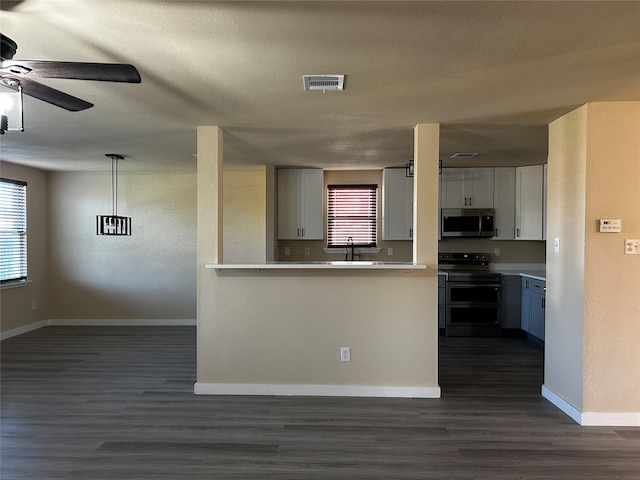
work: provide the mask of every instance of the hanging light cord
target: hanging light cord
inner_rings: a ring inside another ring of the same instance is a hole
[[[124,159],[124,156],[116,154],[106,154],[105,156],[111,158],[112,163],[111,163],[112,203],[112,212],[114,217],[117,216],[117,206],[118,184],[118,160]]]

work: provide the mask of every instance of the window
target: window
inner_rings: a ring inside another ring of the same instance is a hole
[[[327,227],[328,241],[328,247],[342,247],[350,245],[352,239],[353,245],[362,246],[376,246],[377,236],[377,185],[328,185],[327,211],[328,221]]]
[[[1,178],[0,183],[0,279],[2,283],[26,280],[27,276],[27,249],[26,190],[27,184],[23,182]]]

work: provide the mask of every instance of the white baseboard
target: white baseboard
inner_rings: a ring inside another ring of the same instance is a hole
[[[617,427],[621,426],[636,427],[640,427],[640,412],[584,412],[582,415],[581,425],[586,426],[608,426]]]
[[[49,325],[56,326],[197,326],[197,319],[49,319],[33,323],[4,332],[0,332],[0,340],[6,339],[26,333]]]
[[[197,326],[196,319],[48,319],[46,325],[61,326]]]
[[[194,386],[194,393],[198,395],[267,395],[300,396],[333,396],[356,397],[421,398],[440,398],[441,394],[440,387],[411,387],[377,386],[326,385],[303,385],[281,384],[235,384],[207,383],[197,382]]]
[[[45,326],[47,326],[47,320],[37,322],[33,323],[20,327],[3,332],[0,332],[0,341],[13,337],[27,333],[31,331],[36,330]]]
[[[543,384],[541,391],[542,396],[566,414],[576,422],[576,423],[581,424],[581,419],[582,413],[572,405],[547,387]]]
[[[542,396],[548,400],[576,422],[582,426],[625,426],[636,427],[640,426],[640,412],[581,412],[561,397],[544,385],[542,387]]]

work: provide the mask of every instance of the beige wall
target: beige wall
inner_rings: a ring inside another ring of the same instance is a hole
[[[204,268],[214,257],[216,228],[210,222],[215,215],[198,215],[198,383],[196,388],[199,393],[229,393],[228,389],[250,384],[264,392],[268,385],[320,386],[324,395],[336,386],[380,388],[379,392],[389,388],[413,388],[439,392],[437,381],[437,281],[435,268],[416,272],[327,272],[219,271]],[[215,146],[217,130],[210,127],[198,127],[198,207],[209,207],[209,199],[218,188],[215,176],[222,155]],[[429,222],[428,232],[433,237],[428,258],[435,259],[436,242],[434,222],[437,206],[437,183],[424,181],[430,190],[424,194],[431,208],[421,209],[419,223]],[[423,176],[437,176],[437,141],[424,156]],[[339,349],[342,345],[352,348],[352,363],[339,362]],[[266,208],[267,199],[256,208]],[[224,215],[232,206],[224,205]],[[226,246],[223,257],[227,258]]]
[[[43,171],[8,163],[3,161],[0,167],[0,173],[2,177],[27,182],[27,242],[28,278],[30,283],[16,288],[5,288],[0,291],[0,331],[5,332],[23,327],[46,319],[47,306],[46,293],[48,262],[47,242],[48,238],[47,217],[47,173]],[[36,309],[32,309],[34,300]]]
[[[588,104],[552,123],[550,129],[548,239],[560,237],[561,253],[553,253],[553,242],[549,241],[547,260],[547,336],[545,362],[545,386],[579,411],[585,413],[640,413],[640,256],[624,255],[624,238],[640,238],[640,102],[611,102]],[[601,218],[622,218],[623,233],[598,233],[597,221]]]
[[[585,240],[585,323],[584,352],[585,361],[584,412],[637,412],[640,416],[640,256],[624,255],[624,238],[640,239],[640,102],[621,102],[617,103],[596,103],[587,105],[587,142]],[[622,218],[624,231],[619,234],[597,233],[597,223],[599,218]]]
[[[96,236],[96,214],[111,214],[111,187],[110,172],[53,172],[49,174],[49,243],[50,265],[48,288],[48,316],[52,319],[194,319],[196,303],[195,187],[196,172],[177,172],[129,171],[122,165],[119,177],[118,214],[132,216],[132,235],[127,237]]]
[[[256,166],[225,166],[223,177],[223,232],[224,258],[226,263],[265,263],[267,254],[267,233],[266,222],[267,216],[266,191],[267,184],[266,165]]]
[[[49,242],[50,264],[48,288],[48,317],[54,319],[195,319],[195,172],[170,172],[128,171],[121,166],[119,175],[118,214],[132,216],[132,235],[128,237],[96,236],[95,215],[111,213],[111,172],[53,172],[49,174]]]

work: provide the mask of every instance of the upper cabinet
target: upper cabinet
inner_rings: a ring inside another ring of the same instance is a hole
[[[544,231],[543,227],[544,219],[544,196],[545,186],[543,165],[531,165],[533,166],[516,167],[516,193],[515,206],[516,240],[544,240]]]
[[[441,208],[493,208],[494,204],[493,188],[494,176],[494,168],[443,168],[441,176]]]
[[[499,240],[514,240],[515,236],[515,213],[516,167],[496,167],[494,170],[494,200],[495,220],[494,218],[495,235],[492,239]]]
[[[383,212],[382,216],[383,240],[412,240],[413,234],[413,178],[406,176],[406,170],[403,168],[388,168],[383,170],[382,192],[383,196]]]
[[[278,193],[278,240],[323,240],[323,197],[324,182],[322,169],[278,169],[277,173]]]

